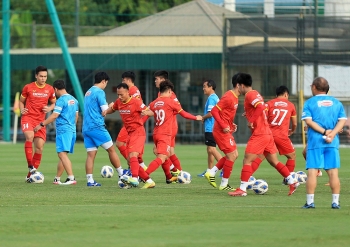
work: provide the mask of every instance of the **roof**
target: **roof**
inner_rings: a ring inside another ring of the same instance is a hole
[[[233,12],[224,8],[205,1],[206,0],[196,0],[189,2],[136,21],[110,30],[99,34],[101,36],[221,36],[223,27],[223,16],[232,18],[237,17],[244,17],[244,15],[238,12]]]

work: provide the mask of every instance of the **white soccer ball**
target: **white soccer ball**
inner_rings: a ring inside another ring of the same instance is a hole
[[[36,171],[35,173],[30,176],[31,182],[32,183],[43,183],[44,181],[44,175],[40,172]]]
[[[251,176],[250,175],[249,181],[248,179],[249,185],[247,186],[247,190],[252,190],[253,188],[253,184],[254,184],[256,180],[255,177]]]
[[[101,172],[100,172],[102,177],[105,178],[109,178],[113,177],[114,173],[114,169],[110,166],[106,166],[108,165],[104,166],[101,168]]]
[[[296,172],[297,176],[297,179],[300,184],[305,184],[307,179],[307,174],[303,171],[298,171]]]
[[[190,173],[189,173],[185,171],[181,171],[178,176],[177,179],[179,183],[183,184],[187,184],[191,183],[191,177]]]
[[[268,190],[268,185],[266,181],[261,179],[257,179],[254,183],[252,187],[253,190],[256,194],[261,195],[265,194]]]

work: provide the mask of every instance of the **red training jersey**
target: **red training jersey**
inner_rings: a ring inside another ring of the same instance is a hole
[[[220,101],[214,106],[218,108],[221,120],[230,127],[230,128],[233,133],[234,125],[234,120],[238,106],[238,97],[231,89],[224,94],[220,100]],[[222,132],[222,129],[219,124],[215,121],[214,124],[213,131],[218,132]]]
[[[144,103],[140,99],[131,97],[130,98],[125,104],[119,98],[115,101],[113,106],[112,109],[116,111],[117,110],[119,111],[121,118],[123,122],[124,126],[129,134],[141,127],[144,131],[144,124],[142,120],[141,111],[147,109],[147,108]]]
[[[267,105],[268,110],[267,114],[268,120],[269,125],[273,135],[276,136],[283,136],[287,138],[290,125],[290,119],[293,117],[297,117],[296,114],[296,110],[294,104],[286,99],[282,98],[275,98],[275,99],[268,101],[266,105]]]
[[[261,95],[256,90],[252,90],[247,93],[246,92],[244,103],[244,108],[247,120],[251,123],[252,122],[251,120],[253,116],[257,106],[260,104],[265,105],[264,101]],[[268,124],[266,114],[266,110],[262,111],[260,116],[253,122],[253,126],[252,135],[257,135],[272,134]]]
[[[183,110],[180,104],[176,101],[170,97],[159,97],[150,103],[149,108],[155,113],[154,118],[155,122],[155,126],[152,134],[172,135],[173,124],[176,117],[175,113],[177,114]]]
[[[178,127],[176,115],[179,113],[175,111],[173,113],[174,115],[172,127],[173,133],[176,133],[178,129]],[[172,91],[170,98],[175,102],[180,105],[181,108],[181,105],[177,98],[176,94]],[[160,92],[158,92],[158,97],[160,97]]]
[[[135,86],[131,86],[129,89],[129,95],[135,98],[138,98],[142,100],[142,97],[140,92],[138,88],[134,85]]]
[[[25,104],[25,108],[29,109],[27,114],[22,115],[22,120],[24,119],[29,120],[33,120],[37,122],[41,122],[45,120],[46,113],[42,110],[45,105],[46,107],[49,101],[52,103],[55,102],[56,99],[54,90],[52,86],[48,84],[42,85],[44,86],[40,86],[35,82],[25,85],[20,96],[26,99]]]

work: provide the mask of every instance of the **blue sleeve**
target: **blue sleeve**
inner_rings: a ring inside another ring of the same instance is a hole
[[[208,108],[207,110],[209,113],[216,104],[218,102],[212,97],[211,96],[208,100],[208,103],[207,108]]]
[[[313,119],[312,118],[312,115],[310,110],[309,108],[309,104],[310,100],[307,100],[304,105],[302,114],[302,118],[301,119],[303,120],[309,118]]]
[[[60,114],[61,114],[63,108],[65,103],[62,99],[63,98],[60,98],[56,101],[55,106],[53,112]]]
[[[76,112],[79,112],[79,102],[76,100],[75,99],[76,103]]]
[[[108,105],[106,100],[105,93],[103,90],[100,90],[97,95],[97,98],[98,104],[100,107],[104,105]]]
[[[338,113],[338,119],[347,119],[347,117],[342,103],[338,101],[338,102],[340,109]]]

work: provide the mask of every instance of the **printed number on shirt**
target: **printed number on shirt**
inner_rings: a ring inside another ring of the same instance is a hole
[[[26,124],[23,124],[23,129],[22,127],[23,130],[28,129],[28,123],[24,123]]]
[[[156,125],[159,126],[163,124],[165,119],[165,114],[164,110],[160,109],[161,110],[155,110],[156,116]]]
[[[275,109],[274,108],[273,113],[275,116],[275,117],[271,123],[272,125],[276,125],[280,126],[285,118],[288,112],[288,110],[282,109]],[[277,124],[277,122],[278,118],[279,120],[280,115],[282,115],[280,119]]]

